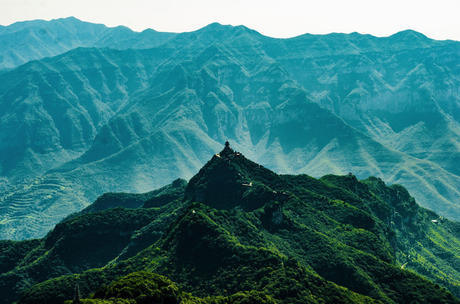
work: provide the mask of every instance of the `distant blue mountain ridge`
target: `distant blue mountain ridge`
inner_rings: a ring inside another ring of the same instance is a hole
[[[124,27],[111,28],[70,18],[47,21],[27,21],[0,28],[0,113],[0,238],[19,239],[41,237],[68,214],[82,209],[105,192],[145,192],[167,184],[177,178],[190,178],[228,139],[237,150],[267,167],[281,173],[297,174],[303,173],[318,177],[328,174],[354,174],[359,178],[378,176],[388,183],[399,183],[407,188],[419,204],[451,219],[460,220],[460,43],[455,41],[437,41],[410,30],[381,38],[356,33],[320,35],[307,34],[288,39],[266,37],[244,26],[231,26],[214,23],[196,31],[176,34],[148,30],[138,33]]]

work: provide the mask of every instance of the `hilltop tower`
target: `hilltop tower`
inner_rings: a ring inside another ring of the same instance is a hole
[[[231,149],[229,141],[226,141],[225,144],[224,148],[220,153],[221,156],[229,156],[233,154],[234,152],[232,148]]]

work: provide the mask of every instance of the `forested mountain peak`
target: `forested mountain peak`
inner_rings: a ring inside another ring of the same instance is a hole
[[[418,206],[408,192],[400,185],[387,186],[381,179],[373,177],[361,181],[352,174],[327,175],[318,180],[306,175],[280,175],[246,158],[227,143],[221,152],[214,154],[190,181],[178,180],[157,190],[141,194],[113,193],[103,195],[88,208],[65,219],[42,239],[18,242],[0,241],[0,303],[44,303],[61,304],[73,298],[77,283],[84,303],[144,303],[147,299],[175,303],[296,303],[459,303],[451,293],[459,295],[458,243],[459,225]]]

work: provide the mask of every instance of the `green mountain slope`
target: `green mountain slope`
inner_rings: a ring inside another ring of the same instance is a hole
[[[0,131],[0,170],[0,237],[11,239],[41,237],[68,214],[82,209],[104,192],[146,192],[178,178],[190,178],[205,162],[209,154],[219,152],[219,143],[229,138],[239,150],[265,166],[280,173],[304,173],[318,177],[331,173],[344,174],[351,172],[361,179],[374,174],[388,183],[398,183],[407,187],[419,204],[452,219],[460,219],[460,178],[457,171],[458,145],[459,101],[456,93],[460,44],[453,41],[435,41],[411,31],[384,38],[356,34],[306,35],[290,39],[272,39],[242,26],[235,27],[212,24],[198,31],[174,35],[152,49],[119,51],[102,48],[76,49],[59,56],[30,63],[0,75]],[[148,40],[139,38],[140,45]]]
[[[460,226],[418,206],[406,190],[398,185],[388,187],[379,179],[372,177],[359,182],[354,175],[328,175],[318,180],[306,175],[279,175],[247,159],[240,153],[227,147],[212,158],[187,184],[179,180],[157,191],[139,195],[117,194],[104,195],[86,210],[63,221],[44,238],[36,241],[6,242],[1,246],[22,252],[27,248],[34,248],[14,259],[1,257],[3,272],[0,276],[0,293],[5,304],[17,300],[21,303],[62,303],[73,298],[76,282],[87,303],[138,303],[153,297],[203,303],[232,303],[238,299],[243,303],[414,303],[458,303],[460,292],[459,246]],[[175,283],[153,273],[165,276]]]

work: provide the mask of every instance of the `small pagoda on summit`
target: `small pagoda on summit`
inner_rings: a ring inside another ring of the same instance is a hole
[[[232,148],[231,149],[230,144],[228,140],[225,143],[224,149],[222,150],[221,154],[233,154],[234,152]]]
[[[240,156],[241,154],[241,153],[234,151],[230,146],[230,144],[228,140],[225,143],[224,149],[219,153],[215,154],[216,157],[220,158],[224,158],[228,159],[233,158],[236,156]]]

